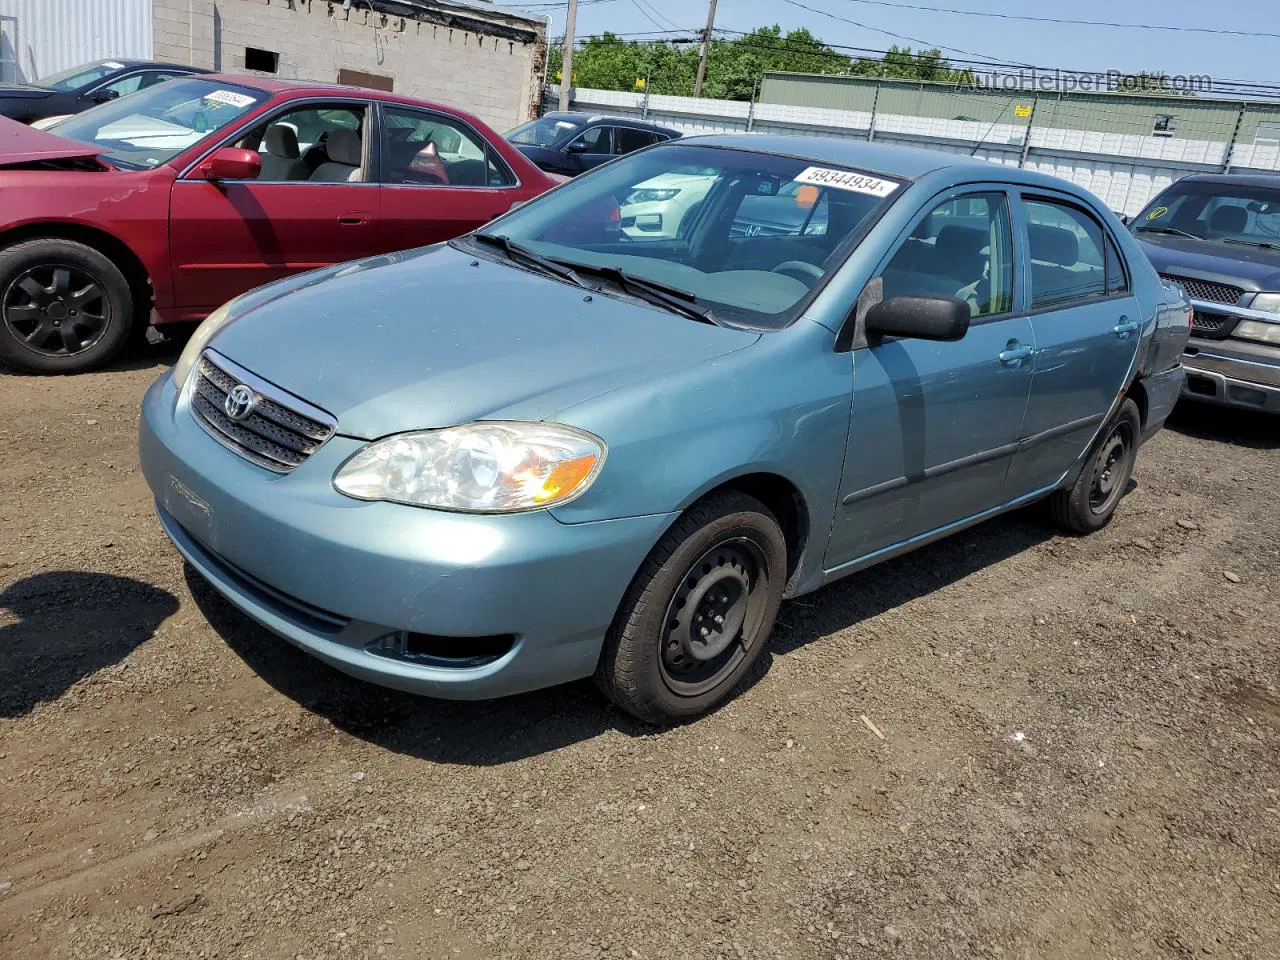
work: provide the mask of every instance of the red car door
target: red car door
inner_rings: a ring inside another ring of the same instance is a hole
[[[259,151],[263,168],[257,180],[213,182],[188,176],[173,183],[170,206],[170,230],[176,306],[192,315],[209,310],[252,288],[297,272],[380,253],[378,185],[370,174],[371,147],[367,136],[370,105],[358,99],[285,106],[235,141],[234,146]]]
[[[406,249],[439,242],[467,233],[508,210],[532,191],[521,188],[507,163],[479,131],[461,119],[442,112],[399,105],[382,104],[380,203],[383,246],[388,250]]]

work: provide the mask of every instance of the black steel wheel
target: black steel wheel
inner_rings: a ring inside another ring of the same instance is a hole
[[[128,282],[120,270],[103,253],[82,244],[64,240],[45,239],[24,242],[0,251],[0,357],[19,369],[35,372],[77,372],[99,366],[115,354],[127,338],[132,320],[133,300]]]
[[[735,538],[716,545],[689,567],[667,609],[667,633],[663,644],[661,661],[663,680],[679,696],[697,696],[719,685],[751,651],[752,644],[759,640],[759,625],[768,605],[768,570],[759,545],[745,538]]]
[[[632,715],[655,724],[668,724],[698,716],[725,701],[765,648],[781,601],[787,566],[786,542],[776,518],[757,500],[734,490],[710,495],[688,509],[652,551],[634,578],[604,645],[595,678],[606,696]]]
[[[1062,525],[1075,533],[1091,533],[1105,526],[1111,519],[1127,488],[1132,476],[1141,435],[1140,411],[1132,399],[1126,399],[1100,434],[1085,460],[1084,466],[1072,487],[1055,492],[1049,500],[1053,516]]]

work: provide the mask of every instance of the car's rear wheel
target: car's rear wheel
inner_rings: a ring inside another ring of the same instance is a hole
[[[761,654],[771,632],[781,600],[786,574],[786,541],[775,517],[757,500],[734,490],[713,495],[691,507],[654,548],[634,579],[606,640],[596,675],[597,684],[613,702],[636,717],[654,724],[668,724],[698,716],[723,702]]]
[[[85,244],[59,239],[37,239],[19,243],[0,251],[0,359],[21,370],[40,373],[77,373],[100,366],[110,360],[128,340],[132,325],[133,295],[126,277],[108,257]]]
[[[1141,417],[1137,406],[1132,399],[1126,399],[1102,432],[1090,452],[1084,468],[1072,487],[1055,493],[1050,500],[1050,507],[1056,521],[1073,532],[1087,534],[1100,529],[1110,522],[1132,476],[1141,432]]]

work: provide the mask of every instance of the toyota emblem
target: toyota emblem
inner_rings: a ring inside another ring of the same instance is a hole
[[[225,398],[223,406],[225,413],[229,419],[235,422],[243,421],[251,415],[257,404],[259,399],[252,389],[243,384],[239,384],[229,391]]]

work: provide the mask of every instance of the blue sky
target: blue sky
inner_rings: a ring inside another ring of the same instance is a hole
[[[1209,74],[1218,78],[1280,83],[1280,37],[1243,37],[1028,22],[918,11],[849,0],[800,0],[806,6],[862,22],[866,27],[927,41],[928,45],[960,48],[983,59],[1008,60],[1072,69],[1131,72],[1160,69],[1169,74]],[[1236,0],[1230,3],[1208,4],[1186,0],[1076,0],[1069,4],[1030,4],[1013,0],[903,0],[933,7],[1087,20],[1265,31],[1280,35],[1280,17],[1275,0]],[[921,45],[805,10],[781,0],[719,0],[716,25],[741,31],[776,22],[785,29],[806,27],[828,43],[878,49],[894,44]],[[655,23],[698,31],[705,24],[706,0],[579,0],[578,33],[654,31]],[[544,6],[547,0],[540,0],[534,12],[553,16],[552,36],[563,34],[565,7]],[[496,0],[502,6],[517,6],[516,0]],[[944,50],[960,60],[966,55]],[[646,7],[658,16],[646,16]]]

